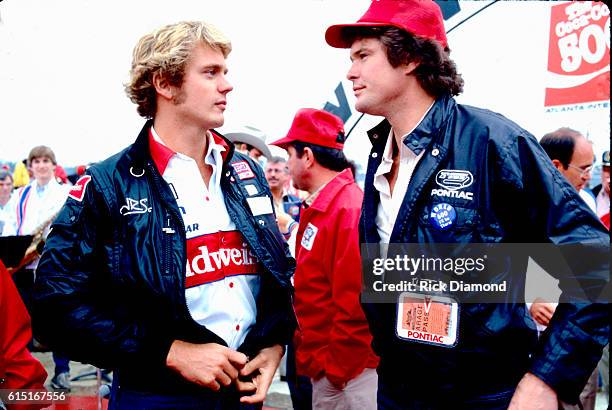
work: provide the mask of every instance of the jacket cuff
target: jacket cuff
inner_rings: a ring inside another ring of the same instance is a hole
[[[589,335],[569,320],[562,324],[556,323],[554,328],[550,328],[543,334],[537,351],[533,357],[530,372],[539,378],[556,391],[558,398],[570,404],[576,404],[579,400],[579,396],[602,354],[602,347],[591,339]]]
[[[154,341],[150,341],[143,351],[144,354],[142,355],[141,360],[148,365],[157,362],[160,366],[165,367],[167,366],[166,362],[169,351],[172,345],[176,338],[164,337],[157,337]]]

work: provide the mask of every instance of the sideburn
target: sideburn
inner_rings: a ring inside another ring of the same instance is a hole
[[[172,98],[172,103],[175,105],[179,105],[185,102],[186,98],[186,92],[181,88],[179,88],[174,94]]]

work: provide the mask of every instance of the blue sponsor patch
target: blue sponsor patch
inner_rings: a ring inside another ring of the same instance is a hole
[[[451,227],[454,223],[456,219],[456,212],[454,208],[450,204],[446,203],[440,203],[433,207],[430,213],[430,221],[437,229],[441,230],[445,230]]]

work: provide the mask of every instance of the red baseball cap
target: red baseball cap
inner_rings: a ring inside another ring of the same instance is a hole
[[[412,34],[435,40],[441,43],[444,48],[448,46],[443,18],[440,7],[433,0],[373,0],[370,7],[357,23],[332,25],[326,30],[325,39],[330,46],[337,48],[348,48],[352,46],[342,38],[342,30],[346,28],[357,27],[392,26],[402,29]]]
[[[304,108],[297,111],[292,124],[286,136],[276,141],[271,143],[284,149],[293,142],[298,141],[339,150],[343,149],[345,137],[344,134],[344,125],[342,120],[336,116],[323,110],[308,108]]]

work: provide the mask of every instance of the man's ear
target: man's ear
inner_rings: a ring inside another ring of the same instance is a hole
[[[153,74],[152,80],[152,84],[158,94],[167,99],[170,100],[174,97],[174,87],[170,85],[166,78],[162,77],[160,73],[158,72]]]
[[[553,159],[552,162],[555,167],[561,172],[562,172],[566,169],[563,165],[562,162],[557,159]]]
[[[306,147],[304,149],[302,158],[303,158],[307,167],[314,165],[315,161],[314,154],[311,149],[312,148]]]
[[[413,74],[416,69],[420,64],[420,62],[418,61],[411,61],[411,62],[406,65],[405,64],[405,69],[404,71],[406,76]]]

